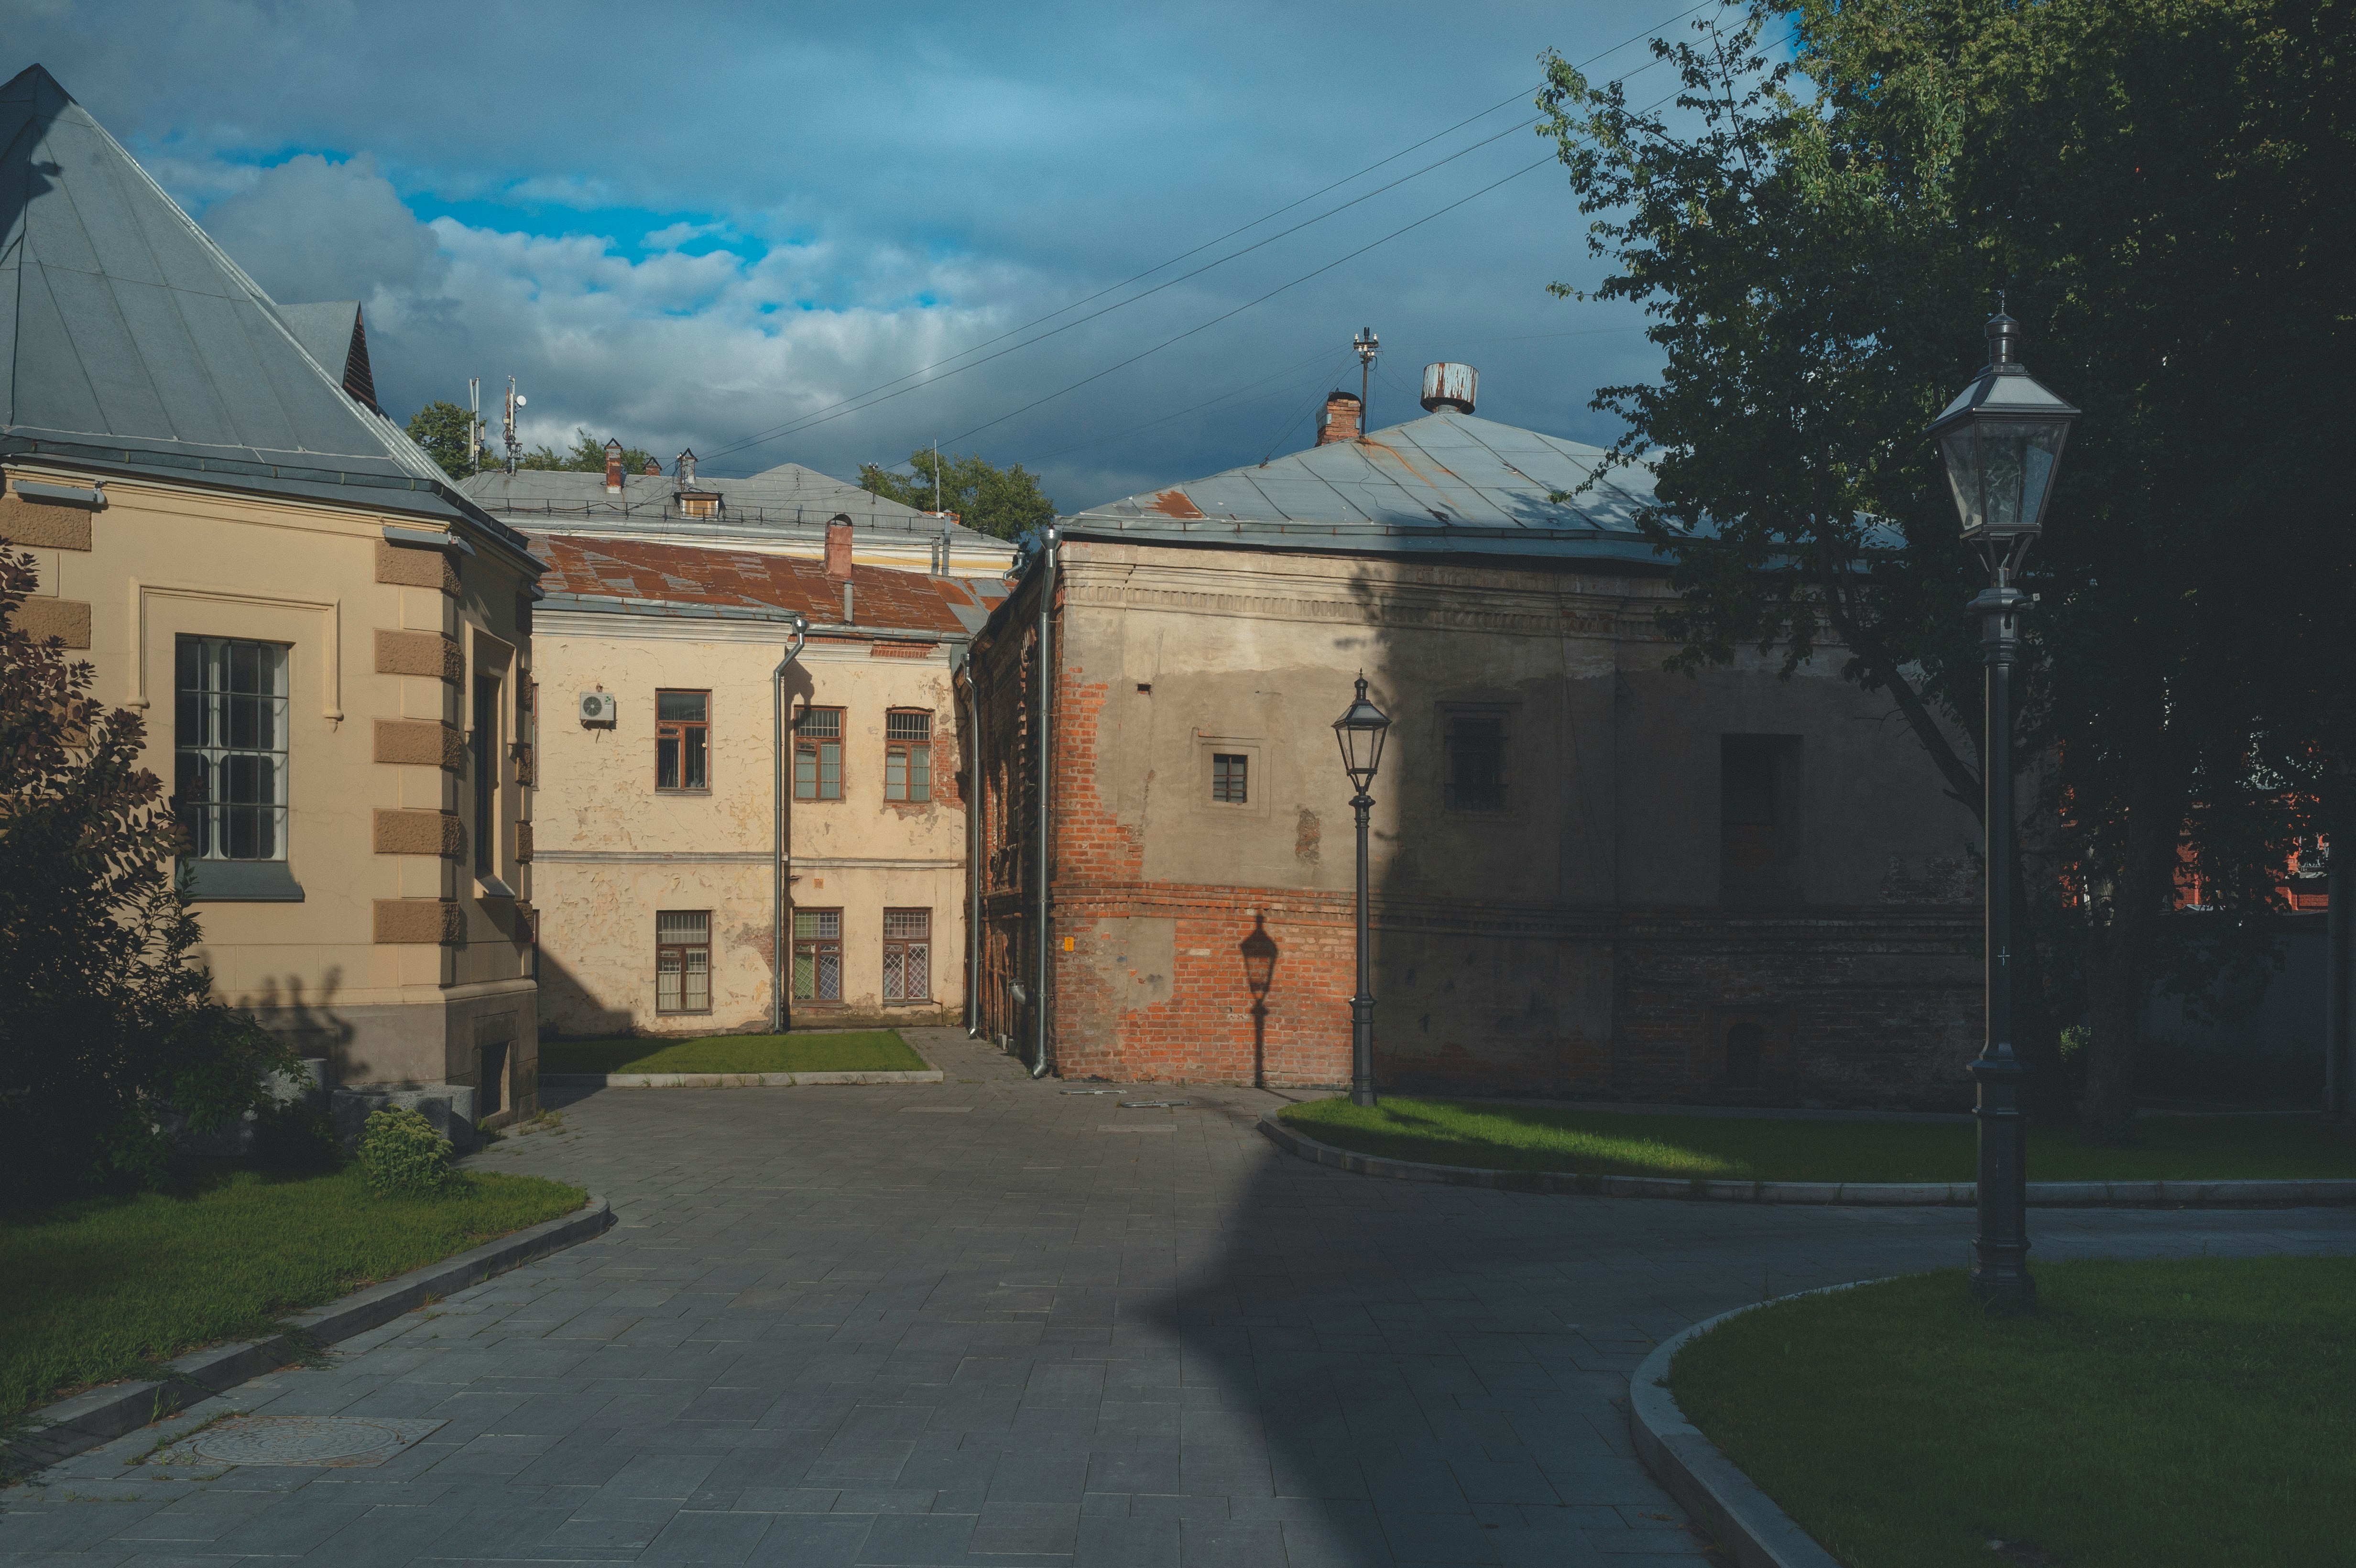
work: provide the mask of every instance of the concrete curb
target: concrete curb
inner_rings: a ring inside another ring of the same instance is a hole
[[[1656,1347],[1639,1366],[1630,1381],[1629,1421],[1632,1442],[1639,1457],[1668,1493],[1702,1525],[1740,1568],[1838,1568],[1836,1559],[1806,1533],[1683,1415],[1665,1382],[1674,1356],[1689,1341],[1737,1316],[1770,1303],[1762,1302],[1721,1314],[1692,1326]],[[1822,1289],[1796,1296],[1826,1294]]]
[[[456,1291],[601,1233],[614,1221],[609,1201],[592,1195],[579,1211],[503,1237],[284,1320],[288,1331],[256,1341],[226,1344],[189,1352],[165,1364],[168,1374],[160,1380],[110,1384],[26,1414],[28,1432],[0,1446],[0,1454],[19,1466],[44,1466],[128,1434],[186,1407],[299,1360],[307,1347],[352,1338]]]
[[[1280,1148],[1315,1163],[1369,1176],[1529,1192],[1683,1199],[1717,1201],[1866,1206],[1972,1206],[1976,1201],[1976,1183],[1860,1183],[1733,1181],[1514,1171],[1395,1160],[1345,1150],[1307,1136],[1284,1125],[1273,1108],[1260,1116],[1259,1130]],[[2356,1205],[2356,1178],[2277,1180],[2028,1183],[2028,1203],[2040,1207],[2161,1207],[2232,1209]]]
[[[752,1073],[633,1073],[591,1074],[541,1072],[537,1082],[552,1086],[627,1088],[726,1088],[918,1083],[938,1083],[945,1081],[945,1072],[936,1069],[919,1072],[832,1072]]]

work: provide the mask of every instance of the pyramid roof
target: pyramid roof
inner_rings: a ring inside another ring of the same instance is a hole
[[[30,66],[0,89],[0,455],[18,461],[48,456],[78,469],[154,474],[230,488],[303,496],[466,522],[520,551],[520,539],[466,501],[426,454],[372,404],[346,390],[355,356],[366,368],[357,304],[282,309],[187,215],[140,165],[41,66]],[[305,347],[305,333],[334,357],[325,365]]]

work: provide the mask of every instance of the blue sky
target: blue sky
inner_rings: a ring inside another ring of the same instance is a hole
[[[1304,446],[1320,393],[1358,381],[1349,337],[1371,325],[1386,346],[1373,392],[1376,425],[1411,417],[1421,365],[1454,357],[1481,369],[1483,415],[1599,443],[1617,432],[1586,406],[1597,385],[1650,375],[1656,360],[1630,309],[1552,299],[1545,285],[1600,276],[1559,166],[1532,171],[1256,305],[1250,302],[1543,158],[1526,105],[1547,45],[1612,75],[1649,63],[1639,35],[1665,29],[1691,0],[1451,5],[606,5],[0,2],[10,73],[42,62],[281,300],[359,298],[367,308],[379,393],[400,418],[482,377],[487,404],[511,373],[530,398],[527,439],[562,440],[578,425],[669,455],[691,444],[716,473],[792,460],[842,475],[934,441],[1034,469],[1066,509]],[[1367,199],[1192,278],[954,376],[924,367],[1108,290],[991,350],[1119,302],[1362,195]],[[1498,104],[1431,144],[1124,289],[1122,282]],[[830,419],[830,406],[899,378],[905,393]],[[1674,89],[1666,66],[1631,81],[1638,103]],[[1376,195],[1368,191],[1462,150],[1463,155]]]

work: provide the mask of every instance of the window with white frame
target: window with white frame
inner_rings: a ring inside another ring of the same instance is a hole
[[[180,636],[176,645],[176,806],[189,837],[187,856],[204,860],[284,860],[287,855],[289,697],[286,645],[219,637]]]
[[[709,1013],[710,1009],[710,912],[658,912],[658,1014]]]
[[[884,915],[884,993],[885,1001],[921,1001],[930,999],[930,911],[919,909],[885,909]]]

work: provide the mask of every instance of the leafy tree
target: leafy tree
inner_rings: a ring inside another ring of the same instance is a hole
[[[200,1128],[234,1119],[266,1098],[262,1074],[296,1070],[293,1051],[212,998],[209,973],[190,959],[201,933],[170,868],[182,838],[155,776],[138,764],[145,735],[142,716],[92,699],[93,667],[67,661],[57,638],[39,643],[15,623],[18,608],[36,585],[33,557],[0,551],[0,1190],[20,1199],[162,1179],[170,1167],[172,1114]]]
[[[1656,464],[1658,502],[1644,527],[1677,555],[1682,606],[1665,618],[1686,668],[1730,660],[1742,646],[1780,653],[1787,671],[1824,649],[1860,688],[1887,694],[1957,798],[1980,809],[1980,656],[1966,604],[1985,575],[1961,545],[1937,456],[1921,432],[1986,357],[1980,326],[2000,288],[2028,326],[2028,363],[2083,411],[2024,586],[2042,599],[2028,621],[2020,755],[2031,772],[2023,900],[2038,899],[2022,1037],[2051,1084],[2059,1026],[2082,1015],[2088,1049],[2084,1120],[2100,1135],[2125,1136],[2150,984],[2201,985],[2203,946],[2174,943],[2164,916],[2184,871],[2199,871],[2210,901],[2238,916],[2270,909],[2292,836],[2313,829],[2331,752],[2351,720],[2347,602],[2356,576],[2331,439],[2351,412],[2342,215],[2353,201],[2346,0],[1804,0],[1703,18],[1694,42],[1654,45],[1682,75],[1680,129],[1549,56],[1544,105],[1609,276],[1588,296],[1641,303],[1666,364],[1659,382],[1602,388],[1593,404],[1628,421],[1614,457]],[[1797,69],[1770,63],[1758,37],[1788,18]]]
[[[480,469],[468,462],[469,432],[475,417],[469,411],[446,400],[435,400],[423,406],[407,425],[407,434],[454,480],[463,480]]]
[[[869,492],[925,511],[942,509],[957,513],[963,526],[1000,539],[1012,539],[1050,522],[1055,515],[1055,502],[1041,493],[1038,478],[1018,464],[1002,470],[977,455],[937,457],[929,448],[912,453],[907,464],[915,474],[905,476],[872,464],[861,466],[860,485]],[[936,508],[936,478],[940,506]]]
[[[576,427],[576,437],[569,451],[560,452],[543,443],[520,455],[518,467],[525,470],[605,473],[606,465],[605,443],[591,436],[585,428]],[[646,450],[626,446],[620,455],[625,475],[642,475],[655,460]]]

